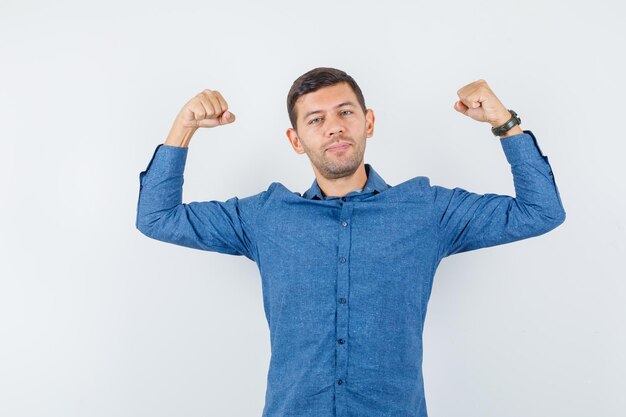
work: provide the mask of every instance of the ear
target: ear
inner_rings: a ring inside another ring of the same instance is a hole
[[[287,137],[290,143],[297,154],[301,154],[305,153],[304,149],[301,146],[299,138],[295,129],[291,128],[288,128],[286,132]]]
[[[375,118],[373,109],[367,109],[366,116],[365,114],[366,122],[366,126],[367,138],[372,137],[374,133],[374,126]]]

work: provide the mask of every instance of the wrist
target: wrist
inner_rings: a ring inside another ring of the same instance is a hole
[[[188,147],[189,143],[197,128],[186,127],[177,121],[174,122],[174,123],[170,131],[164,144],[171,146],[184,147]]]
[[[512,115],[507,109],[505,112],[504,112],[492,121],[489,122],[493,129],[503,125],[511,119]]]
[[[520,128],[515,129],[521,122],[521,120],[515,111],[510,109],[506,111],[508,111],[509,115],[509,119],[501,123],[504,117],[498,117],[492,124],[492,134],[501,138],[508,137],[517,134],[524,133]]]

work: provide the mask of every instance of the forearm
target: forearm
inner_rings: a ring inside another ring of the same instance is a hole
[[[156,231],[159,220],[166,216],[168,212],[174,209],[182,203],[183,175],[188,148],[184,147],[171,147],[159,145],[155,151],[147,169],[140,173],[140,189],[137,210],[137,218],[136,222],[137,228],[146,234]]]
[[[537,225],[545,222],[544,226],[556,226],[564,220],[565,214],[560,197],[548,158],[542,154],[534,137],[530,131],[522,132],[528,134],[515,138],[511,138],[506,142],[501,142],[506,154],[507,159],[511,166],[516,196],[516,203],[511,209],[510,215],[517,215],[528,220],[527,216],[534,217]]]

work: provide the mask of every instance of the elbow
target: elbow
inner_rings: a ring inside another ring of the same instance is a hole
[[[566,214],[565,210],[562,209],[560,213],[560,215],[557,220],[557,222],[555,226],[556,227],[560,225],[564,222],[566,218]]]
[[[148,237],[151,237],[151,232],[152,228],[147,223],[144,218],[143,218],[138,214],[136,218],[135,225],[136,229],[140,231],[142,234]]]
[[[138,211],[136,216],[135,225],[136,229],[140,231],[144,235],[151,238],[154,238],[161,216],[153,214],[149,215]]]
[[[556,213],[553,217],[554,228],[558,227],[560,225],[565,221],[566,217],[566,213],[561,203],[558,208],[558,209]]]
[[[136,229],[140,231],[144,235],[151,238],[154,238],[154,233],[156,232],[158,224],[162,221],[165,213],[162,211],[156,211],[149,208],[149,207],[142,203],[140,198],[136,211],[135,224]]]
[[[566,212],[562,208],[554,214],[546,215],[542,216],[543,222],[543,229],[541,234],[546,233],[557,228],[559,226],[565,222],[566,216]]]
[[[175,227],[176,220],[174,219],[180,214],[180,210],[185,204],[181,204],[172,208],[153,212],[138,210],[136,215],[135,226],[142,234],[153,239],[160,240],[168,239],[173,233],[172,228]]]

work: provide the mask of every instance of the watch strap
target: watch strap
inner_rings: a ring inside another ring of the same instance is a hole
[[[520,124],[521,120],[517,114],[514,110],[509,109],[510,115],[511,113],[511,118],[507,122],[500,126],[491,129],[492,133],[496,136],[502,136],[508,131],[515,126]]]

